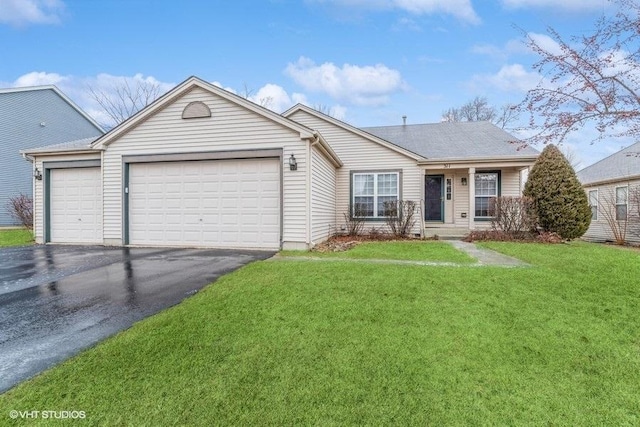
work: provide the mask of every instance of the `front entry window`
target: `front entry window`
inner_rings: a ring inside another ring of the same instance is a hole
[[[499,194],[499,172],[481,172],[475,174],[475,218],[486,218],[488,219],[494,216],[494,208],[495,200]]]

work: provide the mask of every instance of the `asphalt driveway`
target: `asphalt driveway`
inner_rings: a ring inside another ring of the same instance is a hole
[[[274,252],[256,251],[192,249],[120,248],[78,246],[31,246],[0,249],[0,393],[11,387],[119,331],[130,327],[133,323],[181,301],[217,278],[252,261],[271,257]]]

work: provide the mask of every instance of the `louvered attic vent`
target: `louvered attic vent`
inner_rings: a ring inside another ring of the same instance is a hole
[[[204,103],[200,101],[195,101],[188,104],[184,109],[182,114],[182,118],[185,119],[202,118],[211,117],[211,111],[208,106]]]

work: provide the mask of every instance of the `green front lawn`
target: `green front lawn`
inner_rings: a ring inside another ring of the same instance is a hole
[[[632,425],[640,424],[640,283],[640,253],[590,244],[550,245],[498,243],[485,245],[531,263],[534,268],[440,267],[304,261],[257,262],[225,277],[179,305],[142,322],[73,359],[0,396],[0,424],[10,425],[9,410],[86,410],[85,425],[565,425],[569,426]],[[46,424],[46,420],[29,420],[23,425]]]
[[[2,229],[0,232],[0,247],[4,247],[26,245],[33,243],[33,234],[31,230],[23,229]]]
[[[456,249],[451,245],[445,242],[429,241],[392,241],[388,242],[368,242],[359,244],[349,250],[342,252],[320,252],[298,251],[282,251],[280,256],[303,256],[337,258],[366,259],[382,259],[439,262],[464,263],[472,263],[476,261],[466,254]]]

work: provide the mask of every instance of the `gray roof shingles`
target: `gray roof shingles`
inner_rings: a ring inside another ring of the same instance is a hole
[[[489,122],[483,121],[479,122],[447,122],[428,124],[405,125],[361,128],[362,130],[429,159],[458,159],[516,157],[529,157],[539,155],[538,151],[529,146],[525,146],[514,136]]]
[[[640,176],[640,141],[603,159],[581,170],[577,174],[579,179],[583,185],[605,181],[623,180],[623,179],[635,176]]]

